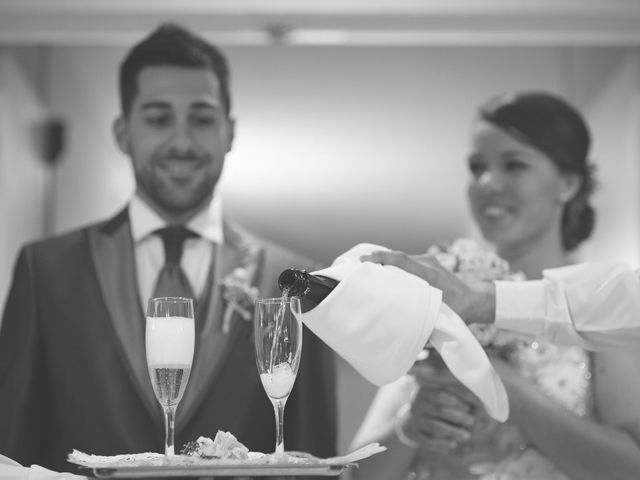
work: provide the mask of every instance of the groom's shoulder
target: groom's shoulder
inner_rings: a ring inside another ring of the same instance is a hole
[[[29,240],[23,244],[23,249],[43,254],[47,254],[51,255],[62,250],[76,251],[77,248],[86,243],[88,234],[91,230],[104,230],[113,227],[114,224],[127,220],[126,211],[120,211],[116,215],[98,220],[85,223],[42,238]]]
[[[259,240],[264,247],[266,263],[276,266],[280,269],[283,269],[293,267],[310,270],[316,269],[318,262],[292,248],[281,244],[273,240],[263,238]]]
[[[262,250],[265,266],[282,269],[290,267],[295,267],[307,269],[314,269],[319,264],[311,258],[299,252],[294,248],[287,246],[275,239],[266,237],[236,223],[228,222],[225,227],[225,241],[229,240],[246,248],[249,246]],[[233,239],[227,238],[233,235]]]

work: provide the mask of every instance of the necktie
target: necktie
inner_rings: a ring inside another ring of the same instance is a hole
[[[154,291],[154,297],[164,297],[168,296],[179,297],[185,297],[195,299],[194,292],[186,275],[180,264],[183,251],[183,245],[186,238],[198,236],[195,233],[181,226],[175,226],[171,227],[166,227],[155,231],[154,233],[161,237],[164,245],[165,255],[165,263],[160,272],[157,279]]]

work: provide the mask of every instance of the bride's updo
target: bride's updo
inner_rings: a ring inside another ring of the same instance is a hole
[[[524,92],[511,95],[500,96],[491,100],[480,109],[481,118],[500,128],[516,139],[544,153],[556,166],[561,172],[577,174],[581,180],[579,189],[565,204],[562,219],[562,240],[565,250],[572,251],[591,235],[595,221],[595,211],[589,202],[595,186],[594,168],[588,159],[591,140],[587,124],[577,109],[561,98],[544,92]]]

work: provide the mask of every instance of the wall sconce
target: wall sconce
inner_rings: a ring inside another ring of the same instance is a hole
[[[65,145],[66,133],[67,126],[63,119],[56,117],[48,117],[39,123],[36,127],[36,145],[38,149],[40,157],[46,164],[52,166],[56,165],[59,161]]]

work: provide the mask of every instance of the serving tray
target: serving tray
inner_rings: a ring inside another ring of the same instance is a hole
[[[266,465],[230,463],[221,463],[213,466],[197,465],[173,466],[169,465],[157,466],[139,466],[108,468],[93,468],[94,475],[99,478],[136,478],[159,477],[212,477],[235,476],[338,476],[348,467],[355,464],[333,465],[312,464],[308,465],[284,464],[270,464]]]
[[[376,443],[368,445],[346,455],[322,459],[303,452],[284,452],[284,454],[264,454],[250,451],[247,459],[230,459],[202,458],[184,455],[176,455],[170,463],[166,462],[163,454],[152,452],[106,456],[94,455],[75,450],[69,454],[68,461],[82,467],[92,469],[95,476],[103,479],[116,478],[188,477],[263,476],[339,476],[347,467],[356,466],[358,461],[385,450],[386,448]]]

